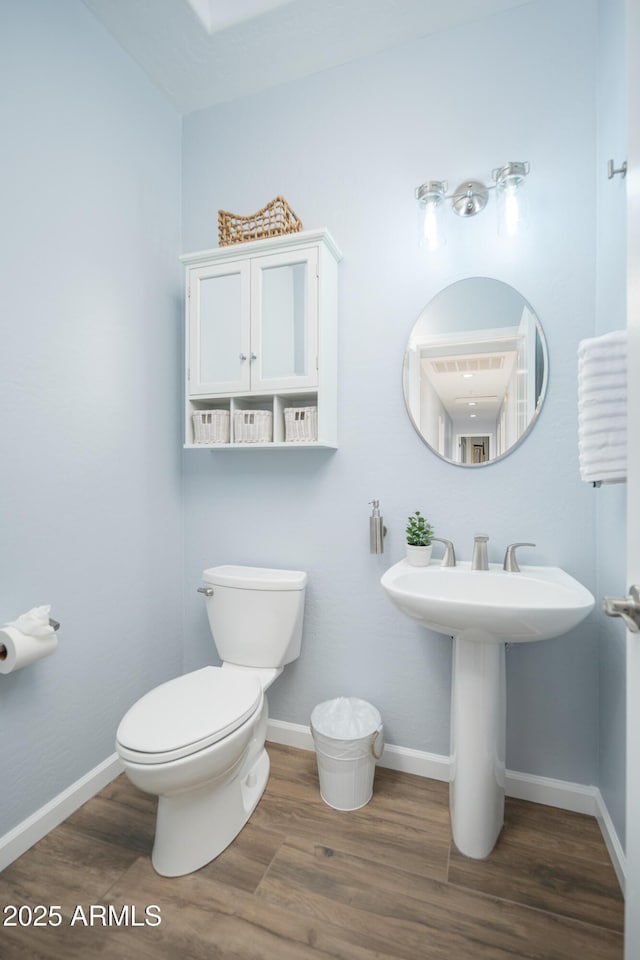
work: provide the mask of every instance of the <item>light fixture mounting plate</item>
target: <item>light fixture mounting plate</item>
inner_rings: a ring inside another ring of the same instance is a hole
[[[488,202],[488,191],[486,187],[482,182],[475,180],[472,180],[461,183],[457,188],[451,198],[452,207],[455,213],[462,217],[469,217],[474,216],[485,208]]]

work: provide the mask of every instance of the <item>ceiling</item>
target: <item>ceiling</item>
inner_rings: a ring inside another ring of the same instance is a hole
[[[495,423],[505,398],[517,358],[517,351],[503,348],[498,352],[469,353],[464,355],[441,356],[422,360],[423,375],[437,393],[444,407],[454,423],[478,418]],[[498,344],[488,345],[488,349],[495,348]]]
[[[519,6],[530,0],[82,0],[108,30],[184,114],[255,93],[389,48],[409,40]]]
[[[419,352],[422,373],[421,383],[430,385],[453,421],[481,418],[495,422],[504,401],[518,356],[518,350],[522,348],[522,334],[518,326],[512,327],[504,325],[498,328],[479,331],[465,331],[461,334],[431,335],[412,339],[411,347]]]

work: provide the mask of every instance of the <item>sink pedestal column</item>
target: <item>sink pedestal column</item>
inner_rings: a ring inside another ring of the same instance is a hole
[[[505,644],[487,635],[483,643],[482,631],[466,631],[464,635],[454,638],[451,722],[451,754],[450,809],[453,837],[457,849],[469,858],[483,859],[491,853],[502,827],[504,819],[505,744],[506,728]]]

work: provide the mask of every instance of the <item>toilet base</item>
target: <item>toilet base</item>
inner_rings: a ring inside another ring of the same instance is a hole
[[[215,858],[234,840],[251,815],[263,793],[269,776],[270,760],[264,747],[250,766],[243,764],[239,772],[222,786],[218,780],[198,788],[169,796],[159,796],[155,839],[151,860],[154,868],[160,875],[170,877],[185,875],[201,868]]]

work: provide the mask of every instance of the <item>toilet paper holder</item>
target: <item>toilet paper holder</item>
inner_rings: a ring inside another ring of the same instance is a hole
[[[6,660],[7,656],[7,650],[6,646],[2,643],[0,643],[0,661]],[[60,623],[52,618],[49,618],[49,625],[53,628],[54,632],[58,631],[60,627]]]

